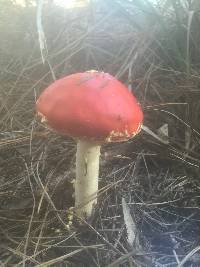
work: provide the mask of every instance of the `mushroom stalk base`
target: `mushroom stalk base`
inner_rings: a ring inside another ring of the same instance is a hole
[[[90,142],[80,140],[77,145],[76,162],[76,170],[75,193],[75,202],[76,214],[80,217],[84,219],[88,219],[92,215],[94,206],[97,202],[98,181],[99,171],[100,146]]]

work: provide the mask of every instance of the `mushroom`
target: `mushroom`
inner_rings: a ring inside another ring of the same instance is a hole
[[[77,141],[76,164],[75,197],[75,210],[77,215],[84,219],[89,219],[94,211],[94,207],[97,202],[99,167],[100,148],[102,144],[113,142],[118,142],[125,141],[135,136],[140,131],[143,119],[143,114],[139,104],[131,92],[119,81],[108,73],[93,71],[87,71],[87,72],[72,74],[56,81],[47,88],[40,96],[36,104],[38,113],[42,116],[42,120],[47,122],[49,126],[61,134],[69,136],[73,138]]]

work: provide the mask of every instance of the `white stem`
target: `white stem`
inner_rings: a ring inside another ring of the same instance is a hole
[[[79,140],[77,144],[76,163],[76,170],[75,193],[75,206],[77,215],[85,219],[87,219],[92,215],[93,209],[97,201],[98,182],[99,168],[100,146],[90,142],[84,141]]]

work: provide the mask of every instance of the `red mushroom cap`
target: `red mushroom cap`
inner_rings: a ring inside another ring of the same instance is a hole
[[[92,71],[88,71],[88,72],[73,74],[56,81],[52,84],[42,93],[37,102],[37,112],[47,121],[48,125],[60,133],[76,138],[89,140],[99,142],[114,142],[126,140],[134,136],[140,131],[143,118],[143,113],[135,97],[128,90],[124,85],[115,78],[107,73]]]

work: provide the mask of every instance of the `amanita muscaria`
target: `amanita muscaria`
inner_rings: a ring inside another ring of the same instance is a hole
[[[78,216],[87,219],[92,215],[93,209],[97,201],[99,166],[100,148],[102,144],[113,142],[118,142],[125,141],[135,136],[140,131],[143,119],[143,113],[136,99],[130,91],[119,81],[108,73],[93,71],[73,74],[56,81],[44,90],[37,101],[37,111],[48,124],[52,128],[61,134],[70,136],[77,141],[76,166],[75,195],[75,209]]]

